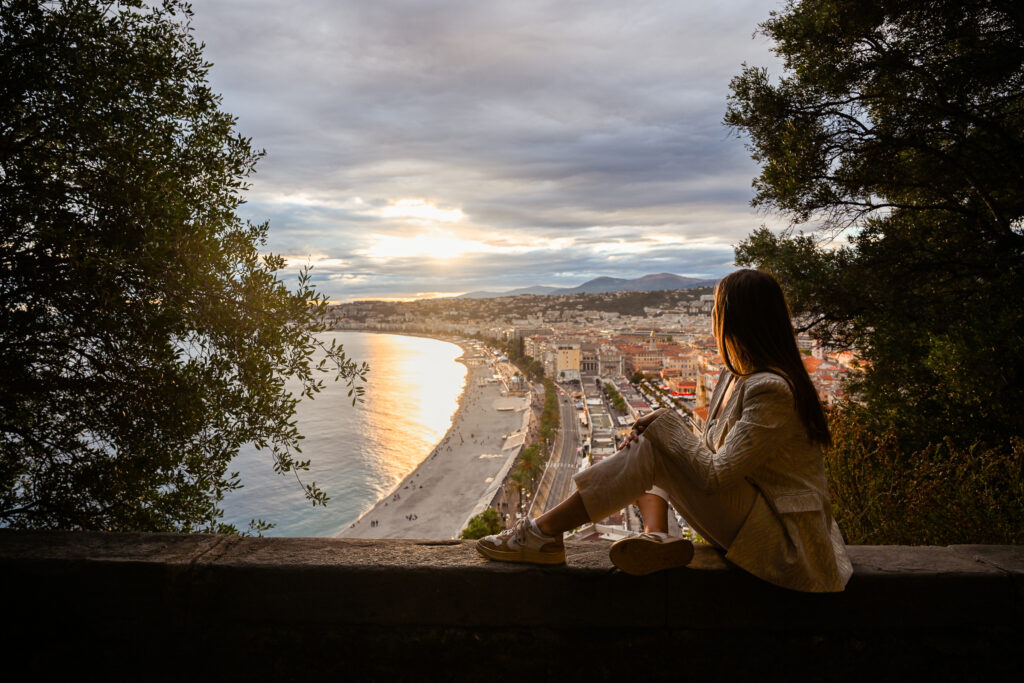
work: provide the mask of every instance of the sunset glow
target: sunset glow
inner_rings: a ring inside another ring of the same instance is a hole
[[[373,244],[365,249],[356,250],[356,253],[376,261],[386,261],[394,259],[417,258],[440,260],[454,259],[468,253],[487,253],[495,248],[482,242],[459,238],[450,233],[441,231],[433,231],[408,237],[376,234],[372,236]]]
[[[379,211],[379,216],[386,218],[407,218],[421,221],[432,222],[454,223],[461,221],[464,216],[463,212],[459,209],[444,210],[421,199],[402,199]]]

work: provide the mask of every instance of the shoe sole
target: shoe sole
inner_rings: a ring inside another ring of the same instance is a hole
[[[478,543],[476,547],[481,554],[490,559],[509,562],[516,562],[547,565],[564,564],[566,560],[564,552],[560,553],[543,552],[535,551],[503,551],[494,549]]]
[[[686,566],[693,558],[694,548],[692,543],[684,539],[675,539],[665,542],[657,542],[638,537],[633,537],[618,541],[612,545],[608,555],[615,566],[627,574],[640,576],[668,569]]]

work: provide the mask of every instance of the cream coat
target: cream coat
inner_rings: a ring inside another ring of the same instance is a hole
[[[787,382],[777,374],[765,372],[738,378],[731,397],[717,418],[713,419],[731,375],[724,371],[709,405],[709,420],[699,439],[673,410],[658,417],[643,432],[653,445],[684,463],[692,482],[708,494],[745,481],[757,490],[756,501],[726,555],[727,559],[760,578],[788,589],[817,592],[842,591],[853,572],[839,529],[832,516],[821,449],[807,438]]]

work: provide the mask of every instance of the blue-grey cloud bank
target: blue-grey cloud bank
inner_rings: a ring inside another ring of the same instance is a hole
[[[245,218],[271,224],[268,250],[288,257],[291,270],[309,262],[320,288],[333,300],[426,296],[539,284],[570,287],[597,276],[632,277],[663,271],[694,277],[718,277],[733,269],[733,245],[764,221],[749,205],[756,168],[742,142],[721,125],[730,80],[745,63],[775,65],[767,40],[753,33],[779,2],[733,0],[719,3],[519,0],[511,2],[393,0],[345,1],[197,0],[193,25],[211,63],[210,83],[224,98],[224,108],[238,117],[238,130],[266,150],[241,211]]]

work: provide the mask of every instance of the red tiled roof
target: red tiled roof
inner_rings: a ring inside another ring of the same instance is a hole
[[[822,363],[823,362],[813,357],[807,356],[803,358],[803,363],[805,368],[809,374],[812,374],[818,370]]]

